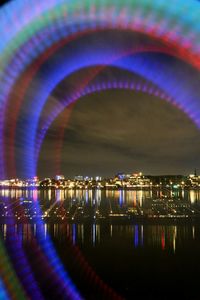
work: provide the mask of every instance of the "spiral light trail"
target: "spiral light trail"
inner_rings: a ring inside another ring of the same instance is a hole
[[[101,90],[112,89],[122,89],[139,90],[146,93],[153,94],[175,105],[187,114],[200,129],[200,79],[199,75],[200,67],[200,27],[199,23],[200,7],[199,1],[183,0],[175,0],[171,1],[159,0],[53,0],[46,1],[32,0],[16,0],[8,3],[0,9],[0,109],[0,178],[4,179],[11,174],[15,177],[22,173],[24,177],[30,178],[36,175],[40,148],[50,125],[61,113],[66,107],[85,95]],[[4,257],[0,270],[0,298],[5,299],[42,299],[43,296],[30,263],[23,248],[19,242],[19,237],[14,230],[14,223],[11,222],[8,233],[10,240],[7,254],[3,242],[3,238],[0,242],[0,251]],[[42,264],[52,271],[51,283],[58,284],[58,293],[62,294],[67,299],[81,299],[82,297],[57,254],[49,235],[44,237],[44,232],[41,228],[39,236],[35,242],[35,246],[40,256]],[[57,86],[73,74],[88,68],[96,68],[95,72],[81,82],[71,94],[64,95],[54,107],[50,100]],[[98,73],[107,67],[112,67],[131,74],[143,79],[142,84],[124,81],[98,82]],[[103,34],[108,31],[113,32],[127,32],[136,33],[149,39],[150,43],[142,42],[138,45],[123,44],[120,40],[110,40]],[[121,298],[117,294],[104,284],[79,254],[83,269],[104,291],[112,299]],[[99,47],[98,43],[83,43],[90,40],[96,36],[105,38],[103,47]],[[61,133],[58,151],[58,165],[60,157],[63,136]],[[17,150],[20,149],[23,160],[17,163]],[[38,224],[43,226],[43,220],[39,220]],[[172,67],[176,63],[176,72]],[[49,118],[45,117],[48,110]],[[188,73],[191,80],[188,82]]]

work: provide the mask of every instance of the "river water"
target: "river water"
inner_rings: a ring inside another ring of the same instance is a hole
[[[37,237],[42,228],[45,239],[48,235],[52,240],[57,253],[66,269],[85,299],[109,299],[99,286],[100,279],[125,299],[174,299],[176,294],[176,299],[199,299],[200,259],[200,225],[188,223],[178,224],[112,224],[106,220],[101,222],[85,223],[34,223],[24,222],[15,224],[15,230],[21,243],[28,254],[33,259],[32,247],[33,239]],[[1,200],[6,206],[18,199],[31,199],[43,203],[43,208],[50,207],[55,203],[67,202],[66,209],[76,201],[98,206],[103,201],[109,202],[112,210],[116,207],[133,206],[137,203],[142,206],[145,201],[151,196],[151,192],[147,191],[75,191],[13,191],[3,190],[1,194]],[[195,207],[199,207],[199,191],[178,192]],[[10,224],[1,223],[0,228],[3,240],[7,242]],[[53,299],[53,295],[46,294],[48,299]],[[98,276],[98,280],[94,280],[94,276]]]

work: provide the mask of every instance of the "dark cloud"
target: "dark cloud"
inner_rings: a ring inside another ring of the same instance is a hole
[[[178,109],[165,101],[155,97],[139,92],[112,90],[93,94],[80,99],[76,104],[73,109],[67,129],[65,133],[64,145],[62,153],[62,172],[68,176],[73,176],[80,173],[92,175],[100,173],[104,176],[109,176],[119,171],[132,172],[141,170],[145,173],[158,174],[164,173],[169,174],[188,173],[200,165],[200,160],[199,156],[200,148],[200,135],[199,131],[188,117]],[[57,140],[57,132],[59,132],[59,127],[52,127],[44,144],[40,162],[40,173],[45,169],[52,173],[53,171],[48,165],[49,161],[53,161]]]

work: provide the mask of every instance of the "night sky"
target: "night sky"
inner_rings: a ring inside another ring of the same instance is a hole
[[[136,172],[141,171],[147,174],[185,174],[193,172],[195,167],[200,166],[200,133],[193,123],[185,114],[175,107],[163,100],[140,92],[116,90],[105,91],[84,97],[77,102],[71,115],[68,127],[65,133],[65,139],[62,154],[62,173],[68,176],[73,176],[77,174],[111,176],[119,171],[130,172]],[[43,147],[40,163],[40,174],[51,174],[53,165],[49,165],[49,161],[52,160],[56,146],[56,131],[54,126],[49,132]]]
[[[111,176],[119,172],[127,172],[129,173],[141,171],[146,174],[184,174],[193,173],[195,168],[200,169],[200,133],[191,120],[185,114],[175,107],[165,101],[153,96],[140,92],[116,90],[110,90],[89,95],[81,98],[74,106],[65,135],[61,159],[61,172],[65,175],[71,177],[77,174],[96,176],[94,175]],[[54,123],[48,133],[42,148],[39,163],[38,175],[42,177],[55,175],[54,162],[54,157],[57,141],[58,124]],[[73,80],[80,80],[76,74],[76,79],[70,79],[68,84],[73,85]],[[117,71],[111,70],[108,76],[115,76]],[[125,38],[122,34],[120,37],[123,43]],[[84,70],[81,75],[84,76]]]

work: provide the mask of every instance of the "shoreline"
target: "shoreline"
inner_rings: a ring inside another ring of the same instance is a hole
[[[119,191],[123,190],[123,191],[142,190],[150,190],[155,189],[159,190],[165,188],[169,189],[170,190],[200,190],[200,186],[193,186],[195,187],[189,186],[179,187],[175,189],[174,187],[164,186],[153,186],[149,187],[143,186],[137,186],[129,188],[123,187],[125,188],[119,187],[121,188],[116,188],[112,187],[112,188],[107,187],[99,188],[95,187],[91,188],[78,188],[58,187],[42,187],[34,186],[26,187],[6,186],[0,186],[0,190],[55,190],[55,191],[59,190],[63,191],[64,190],[69,190],[78,191],[82,190],[89,191],[98,190],[107,191],[105,190],[115,191],[119,190]]]

